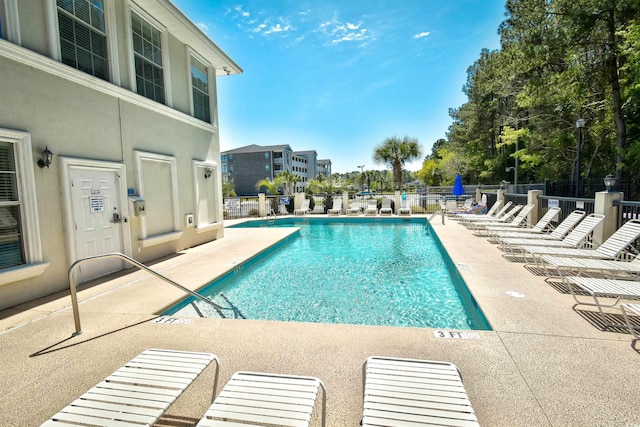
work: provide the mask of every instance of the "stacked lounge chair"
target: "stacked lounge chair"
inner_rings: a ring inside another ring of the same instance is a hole
[[[496,231],[492,237],[497,239],[497,243],[501,243],[501,239],[510,238],[524,238],[528,239],[532,238],[554,240],[560,240],[566,236],[585,216],[587,212],[580,210],[575,210],[570,214],[556,227],[549,233],[545,233],[534,229],[522,229],[506,231]]]
[[[534,246],[557,247],[571,247],[576,248],[583,244],[593,232],[596,226],[600,224],[604,219],[604,215],[594,214],[590,214],[583,219],[568,235],[561,240],[538,239],[504,238],[500,239],[500,245],[503,250],[513,255],[524,252],[523,246],[531,247]]]
[[[533,209],[534,205],[529,204],[522,206],[518,213],[510,222],[504,221],[493,222],[487,221],[472,222],[470,228],[475,230],[474,235],[480,236],[488,234],[487,227],[495,226],[499,226],[524,227],[529,218],[530,214]]]
[[[550,208],[534,226],[530,228],[525,227],[526,224],[515,224],[509,223],[497,225],[489,225],[484,228],[489,235],[489,236],[495,238],[499,232],[516,232],[516,236],[519,230],[529,233],[540,234],[544,233],[550,227],[553,220],[559,216],[561,212],[561,208]],[[518,215],[522,214],[522,212]]]
[[[530,256],[539,262],[542,255],[551,255],[582,258],[590,258],[608,260],[614,260],[621,256],[629,246],[637,240],[640,236],[640,220],[634,219],[626,222],[614,233],[595,249],[571,248],[567,248],[555,246],[522,246],[521,248],[526,257]]]

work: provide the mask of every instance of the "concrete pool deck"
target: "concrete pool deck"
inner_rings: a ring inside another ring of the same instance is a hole
[[[183,296],[180,291],[143,272],[131,270],[84,286],[78,292],[83,334],[72,337],[74,326],[68,291],[0,312],[0,358],[3,367],[0,377],[0,426],[25,426],[38,425],[148,347],[210,352],[220,358],[220,389],[235,371],[246,370],[316,376],[327,386],[327,426],[358,426],[362,415],[361,365],[368,356],[379,355],[450,361],[458,365],[481,426],[640,426],[640,384],[635,375],[640,365],[640,355],[632,345],[632,336],[622,331],[602,331],[584,308],[574,309],[574,298],[518,264],[504,259],[499,249],[454,221],[437,218],[431,224],[491,324],[493,331],[477,331],[478,339],[439,338],[432,329],[296,323],[223,319],[192,319],[170,323],[157,323],[158,314]],[[226,229],[224,239],[195,247],[149,265],[152,269],[193,290],[292,233],[286,229]],[[210,365],[166,412],[157,425],[194,426],[210,403],[214,370]],[[319,425],[317,409],[312,425]]]

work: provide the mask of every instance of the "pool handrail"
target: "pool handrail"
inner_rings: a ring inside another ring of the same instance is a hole
[[[73,337],[82,333],[76,288],[76,284],[73,275],[75,268],[81,263],[85,261],[107,258],[119,258],[153,275],[178,288],[196,298],[207,303],[217,310],[231,310],[235,312],[234,308],[220,306],[208,298],[179,284],[155,271],[143,264],[122,253],[107,253],[81,258],[77,260],[69,266],[68,274],[70,286],[70,293],[73,311],[76,332],[72,334]]]

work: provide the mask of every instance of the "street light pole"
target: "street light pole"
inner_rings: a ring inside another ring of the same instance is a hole
[[[360,168],[361,172],[361,191],[363,191],[363,180],[364,178],[362,174],[363,174],[363,170],[365,166],[364,164],[362,165],[357,166],[357,168]]]
[[[582,128],[585,126],[586,120],[580,117],[576,122],[576,127],[578,130],[577,156],[576,165],[576,179],[575,198],[581,196],[580,187],[581,160],[582,142]]]

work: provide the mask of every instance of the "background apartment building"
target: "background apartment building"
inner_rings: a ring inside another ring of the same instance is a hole
[[[331,164],[330,160],[319,161],[316,150],[298,151],[293,151],[289,145],[280,145],[262,146],[253,144],[221,153],[221,167],[223,179],[233,183],[237,195],[255,195],[258,191],[255,184],[263,179],[272,180],[279,174],[286,171],[300,176],[302,180],[296,183],[295,191],[304,191],[309,181],[317,178],[319,174],[330,176],[331,172]]]

